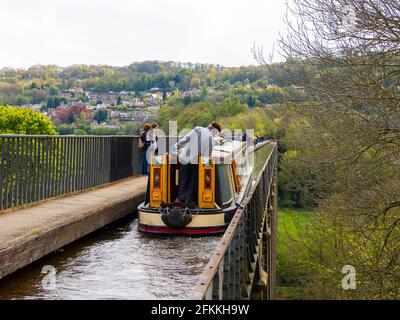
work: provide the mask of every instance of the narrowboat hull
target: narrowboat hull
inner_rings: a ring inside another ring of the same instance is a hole
[[[226,209],[221,209],[203,210],[195,209],[190,211],[192,215],[192,220],[189,224],[182,228],[177,229],[173,229],[167,226],[162,220],[161,216],[164,209],[145,207],[144,203],[139,205],[138,210],[139,231],[149,234],[160,235],[181,235],[185,236],[206,235],[218,235],[224,233],[237,209],[237,206],[233,206]]]
[[[231,221],[238,207],[251,187],[253,164],[249,160],[246,144],[238,141],[227,141],[213,147],[212,158],[199,156],[198,163],[197,187],[195,200],[192,206],[197,208],[191,209],[184,207],[178,202],[173,201],[178,198],[179,186],[179,166],[171,162],[171,157],[168,153],[153,157],[150,163],[150,168],[146,201],[139,205],[138,210],[139,231],[149,234],[160,235],[214,235],[224,233]]]

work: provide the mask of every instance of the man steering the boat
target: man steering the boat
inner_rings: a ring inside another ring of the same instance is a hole
[[[195,193],[198,177],[198,156],[211,157],[213,146],[219,142],[218,136],[221,131],[221,126],[215,122],[206,127],[197,126],[177,142],[172,148],[171,153],[174,154],[178,154],[179,168],[179,186],[175,205],[191,207],[195,206],[194,202],[195,198]]]

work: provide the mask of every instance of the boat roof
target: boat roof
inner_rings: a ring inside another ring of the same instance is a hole
[[[219,144],[215,145],[212,152],[212,157],[215,158],[224,158],[231,157],[244,148],[246,144],[245,142],[233,140],[224,140]]]

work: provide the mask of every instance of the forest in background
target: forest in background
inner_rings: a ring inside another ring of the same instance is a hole
[[[280,104],[301,93],[301,89],[297,86],[296,76],[301,73],[302,66],[298,63],[290,62],[280,63],[275,65],[286,78],[279,77],[264,66],[252,66],[232,68],[205,64],[152,61],[137,62],[125,67],[75,65],[67,68],[38,65],[25,70],[6,68],[0,70],[0,105],[21,106],[39,105],[43,112],[51,113],[60,135],[83,132],[94,134],[137,134],[143,122],[126,122],[122,123],[110,121],[110,110],[122,110],[142,112],[143,108],[132,106],[126,107],[121,104],[120,92],[146,102],[146,93],[157,91],[163,93],[159,103],[161,108],[156,119],[166,131],[168,120],[177,120],[180,128],[182,123],[187,127],[198,125],[206,125],[213,120],[220,119],[223,125],[232,129],[241,128],[254,128],[257,136],[265,135],[272,136],[277,132],[269,111],[278,108]],[[91,114],[84,105],[95,105],[102,102],[88,98],[89,93],[112,93],[116,98],[117,102],[107,110],[101,110]],[[93,121],[100,123],[105,122],[116,128],[90,128]]]
[[[287,62],[277,65],[286,76],[288,80],[281,79],[262,66],[228,67],[200,64],[153,61],[136,62],[126,67],[116,67],[101,65],[75,65],[68,67],[61,67],[49,65],[38,65],[25,69],[4,68],[0,70],[0,105],[20,105],[47,102],[49,98],[57,96],[60,91],[75,88],[81,88],[86,91],[99,92],[113,92],[128,91],[138,95],[153,88],[158,88],[165,92],[172,92],[177,89],[182,92],[188,92],[184,101],[186,106],[197,99],[208,90],[217,94],[223,92],[225,96],[239,95],[242,103],[245,103],[252,107],[276,103],[283,98],[295,81],[295,75],[290,71]]]

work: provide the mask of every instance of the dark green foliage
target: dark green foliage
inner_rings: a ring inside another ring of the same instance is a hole
[[[41,134],[46,135],[53,135],[57,134],[54,126],[51,122],[49,118],[31,109],[25,108],[10,107],[4,106],[0,106],[0,134],[33,134],[37,135]]]
[[[108,112],[106,111],[108,110],[102,109],[98,111],[97,111],[94,116],[93,119],[99,123],[99,124],[106,121],[108,117]]]

